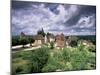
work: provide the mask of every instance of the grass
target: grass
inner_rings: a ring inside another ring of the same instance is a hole
[[[41,46],[43,47],[32,51],[21,51],[14,54],[13,57],[12,64],[13,62],[12,71],[13,69],[12,74],[28,73],[33,73],[48,72],[62,71],[66,71],[81,70],[88,70],[95,69],[96,67],[96,58],[95,47],[93,46],[94,49],[89,48],[92,46],[88,47],[85,47],[87,46],[80,45],[80,46],[68,48],[64,48],[63,50],[52,48],[54,49],[51,49],[46,46]]]

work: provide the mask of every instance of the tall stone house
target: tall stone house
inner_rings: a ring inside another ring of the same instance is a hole
[[[66,40],[64,34],[63,33],[59,35],[56,35],[55,40],[55,48],[56,46],[59,50],[59,48],[64,48],[66,45]]]
[[[32,38],[35,39],[35,43],[34,41],[35,45],[41,45],[45,43],[45,38],[40,34],[37,35]]]

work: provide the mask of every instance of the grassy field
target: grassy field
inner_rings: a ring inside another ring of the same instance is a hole
[[[96,68],[96,52],[95,45],[89,46],[85,46],[82,44],[79,45],[75,47],[68,47],[70,48],[65,47],[64,49],[59,49],[53,48],[53,49],[46,47],[48,46],[42,46],[44,47],[35,50],[29,51],[23,51],[17,52],[13,54],[12,55],[12,75],[17,74],[33,73],[38,73],[49,72],[64,71],[86,70],[92,70]]]

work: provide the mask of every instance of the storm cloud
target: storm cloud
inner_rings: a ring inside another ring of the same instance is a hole
[[[80,5],[66,4],[50,3],[33,2],[17,1],[12,1],[12,6],[11,10],[12,16],[11,24],[12,28],[12,35],[19,35],[21,31],[22,32],[23,32],[28,35],[35,35],[39,29],[43,28],[46,33],[49,32],[50,32],[56,35],[56,34],[63,33],[66,35],[95,35],[96,27],[96,6]]]

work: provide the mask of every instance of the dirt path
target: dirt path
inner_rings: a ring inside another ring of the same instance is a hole
[[[20,49],[19,47],[15,48],[17,50],[12,49],[12,53],[14,53],[22,51],[27,51],[34,50],[42,47],[40,46],[33,47],[23,48],[20,46]]]

